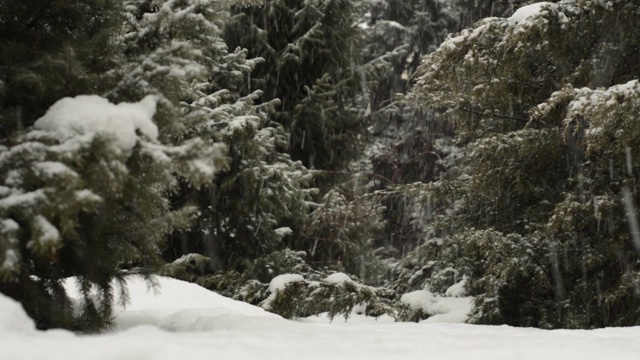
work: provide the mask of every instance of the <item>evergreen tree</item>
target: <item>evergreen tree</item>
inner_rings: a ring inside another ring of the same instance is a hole
[[[388,61],[379,57],[367,63],[363,59],[363,39],[361,30],[353,25],[357,21],[356,2],[341,0],[268,0],[262,6],[238,7],[225,33],[230,44],[247,48],[251,56],[261,57],[266,60],[257,67],[251,79],[250,87],[264,89],[266,100],[278,98],[282,101],[276,119],[290,132],[289,151],[293,159],[300,160],[309,168],[344,171],[350,161],[357,157],[368,127],[367,115],[368,93],[372,83],[378,78],[377,74],[388,69]]]
[[[545,327],[595,327],[638,324],[637,295],[638,254],[634,246],[637,169],[633,162],[637,130],[632,120],[638,97],[637,76],[639,34],[638,3],[623,1],[564,0],[557,3],[540,3],[519,8],[510,18],[489,18],[445,41],[421,66],[411,99],[436,109],[446,109],[444,120],[456,123],[456,141],[465,155],[446,177],[430,184],[414,184],[403,189],[430,200],[435,211],[425,243],[404,262],[396,289],[431,286],[441,291],[464,275],[468,277],[467,288],[476,299],[472,322]]]
[[[373,219],[379,219],[379,205],[372,206],[348,205],[365,191],[354,171],[359,171],[352,162],[358,159],[369,134],[372,116],[370,105],[373,97],[372,90],[392,67],[399,54],[387,52],[365,59],[365,32],[357,26],[360,2],[333,0],[282,1],[275,0],[258,7],[237,7],[225,34],[230,44],[246,47],[250,55],[263,57],[265,61],[257,66],[250,80],[250,88],[264,88],[266,100],[278,98],[281,102],[273,119],[282,124],[290,134],[288,151],[291,157],[314,169],[315,183],[321,192],[310,221],[294,242],[289,243],[294,249],[305,250],[311,254],[310,261],[321,264],[335,264],[339,257],[351,271],[360,270],[364,262],[359,251],[369,247],[370,235],[380,227],[372,227],[363,232],[354,231]],[[335,228],[336,224],[347,226],[341,230]],[[351,234],[347,237],[339,237],[337,233]]]
[[[309,195],[315,190],[309,187],[312,177],[301,163],[292,161],[286,152],[288,135],[281,125],[271,120],[278,100],[272,99],[256,105],[263,97],[260,89],[248,89],[245,83],[262,60],[248,58],[247,51],[239,49],[230,51],[221,37],[222,29],[229,17],[229,7],[233,4],[250,5],[256,1],[134,1],[128,3],[128,12],[126,52],[129,64],[121,69],[121,81],[111,94],[114,98],[137,96],[139,92],[158,94],[161,98],[160,105],[166,118],[158,120],[160,128],[166,131],[167,141],[179,145],[196,136],[213,143],[226,143],[231,160],[227,171],[203,189],[195,189],[184,183],[172,199],[175,205],[197,204],[201,210],[197,222],[188,232],[175,233],[164,256],[173,261],[184,254],[199,252],[213,259],[219,267],[242,267],[254,259],[280,249],[295,238],[290,233],[298,234],[307,220]]]
[[[225,162],[219,149],[195,140],[179,147],[167,146],[157,141],[157,127],[150,121],[155,111],[155,100],[149,96],[139,103],[114,105],[96,95],[61,99],[35,124],[36,129],[10,138],[0,152],[2,242],[0,248],[3,260],[0,270],[0,291],[20,301],[41,328],[60,327],[86,331],[97,331],[110,324],[116,280],[124,293],[125,267],[139,266],[149,271],[160,264],[160,246],[166,235],[175,229],[184,228],[197,213],[194,207],[171,208],[167,195],[177,185],[176,174],[196,187],[211,180],[218,166]],[[83,300],[79,314],[75,313],[62,285],[63,278],[76,276]]]
[[[30,125],[56,100],[65,95],[100,93],[109,97],[117,106],[98,96],[67,98],[58,101],[31,131],[19,131],[3,140],[0,170],[2,193],[1,291],[19,300],[41,328],[62,327],[88,331],[99,330],[110,323],[114,284],[111,280],[124,281],[124,268],[138,266],[145,275],[161,263],[160,252],[164,238],[176,230],[186,230],[196,216],[195,201],[171,202],[169,196],[181,187],[195,189],[211,184],[215,172],[226,167],[225,146],[211,136],[207,122],[217,118],[240,126],[252,121],[250,105],[256,95],[246,98],[229,100],[224,91],[211,95],[204,92],[211,79],[210,56],[204,51],[216,38],[216,26],[200,22],[199,10],[215,15],[221,11],[202,2],[164,2],[73,2],[6,2],[2,2],[3,60],[8,72],[3,72],[2,114],[6,132]],[[62,278],[77,276],[84,300],[80,315],[75,314],[62,286]],[[187,39],[171,28],[176,25],[201,27],[200,37]],[[243,52],[228,56],[240,59],[233,66],[245,68]],[[138,105],[121,103],[143,99]],[[146,15],[140,10],[147,7],[153,14]],[[87,104],[97,107],[93,112],[86,110]],[[190,11],[174,12],[180,6]],[[169,22],[171,15],[182,21]]]

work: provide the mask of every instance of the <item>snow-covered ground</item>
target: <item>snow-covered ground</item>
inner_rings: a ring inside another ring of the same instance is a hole
[[[114,332],[102,335],[82,336],[59,330],[40,332],[35,330],[31,321],[16,302],[0,294],[0,360],[33,360],[38,359],[59,360],[135,360],[158,359],[184,360],[191,359],[324,359],[471,359],[475,360],[526,359],[544,360],[597,359],[637,359],[640,355],[640,328],[616,328],[587,331],[548,331],[501,326],[495,327],[445,323],[394,323],[388,318],[374,320],[354,315],[347,323],[336,318],[330,325],[325,316],[295,321],[288,321],[254,306],[228,299],[191,284],[160,277],[161,293],[155,294],[140,280],[129,280],[131,303],[127,308],[118,310],[117,317],[118,327]]]

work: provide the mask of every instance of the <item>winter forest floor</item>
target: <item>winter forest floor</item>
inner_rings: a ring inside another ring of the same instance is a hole
[[[561,330],[547,331],[537,329],[443,323],[395,323],[389,318],[373,319],[355,315],[346,322],[337,318],[329,324],[328,319],[321,317],[290,321],[251,305],[226,298],[192,284],[168,278],[159,278],[160,288],[155,295],[142,280],[129,280],[130,302],[126,309],[117,309],[115,331],[99,335],[83,336],[60,330],[42,332],[34,330],[32,321],[25,315],[20,305],[0,295],[0,345],[4,360],[62,359],[66,360],[105,359],[113,360],[208,359],[370,359],[424,358],[431,359],[536,359],[634,359],[640,352],[640,327],[593,330]]]

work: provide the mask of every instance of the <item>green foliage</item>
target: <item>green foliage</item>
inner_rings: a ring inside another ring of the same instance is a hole
[[[241,268],[250,260],[282,248],[286,235],[294,243],[297,238],[275,230],[289,227],[296,235],[307,221],[307,201],[315,189],[310,188],[311,176],[300,162],[293,162],[287,154],[288,134],[281,125],[272,121],[275,106],[279,105],[279,99],[269,99],[258,106],[264,91],[247,89],[245,85],[252,72],[263,60],[248,58],[248,51],[239,49],[230,51],[221,37],[222,29],[228,18],[228,8],[235,3],[246,7],[257,2],[237,1],[146,1],[128,3],[126,46],[129,63],[120,69],[122,79],[112,93],[112,97],[129,96],[140,92],[161,94],[162,117],[157,121],[167,140],[179,145],[196,136],[213,143],[226,143],[231,160],[226,172],[205,188],[195,189],[184,183],[172,200],[176,206],[193,203],[198,205],[201,212],[196,223],[188,232],[174,233],[165,255],[171,261],[185,254],[197,252],[213,258],[225,268]]]
[[[288,283],[283,290],[278,290],[262,302],[261,306],[270,311],[287,318],[297,318],[306,317],[326,312],[331,321],[336,316],[340,315],[348,319],[356,307],[362,308],[361,312],[367,316],[377,317],[384,314],[393,315],[395,310],[391,303],[394,293],[385,289],[380,289],[364,286],[352,281],[347,281],[337,284],[320,281],[300,281]]]
[[[324,264],[335,264],[339,267],[338,271],[345,271],[350,274],[358,274],[366,283],[379,284],[386,268],[382,262],[381,255],[374,245],[375,237],[385,226],[382,216],[384,209],[375,198],[363,197],[351,200],[337,190],[330,190],[323,198],[321,203],[311,214],[311,222],[307,231],[307,235],[312,244],[310,250],[312,260]]]

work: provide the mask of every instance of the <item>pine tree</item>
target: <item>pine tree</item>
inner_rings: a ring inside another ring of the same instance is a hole
[[[420,67],[418,81],[410,97],[435,109],[446,109],[444,120],[456,123],[456,141],[465,156],[443,179],[433,183],[408,186],[404,190],[431,200],[435,212],[427,241],[406,260],[401,279],[411,279],[407,284],[397,283],[397,288],[430,286],[441,291],[465,274],[469,278],[468,289],[476,298],[472,322],[545,327],[595,327],[638,324],[636,287],[638,254],[634,247],[636,167],[633,163],[637,129],[631,120],[638,97],[637,74],[639,33],[638,4],[622,1],[567,0],[523,6],[509,18],[488,18],[446,40]]]
[[[344,170],[351,160],[357,157],[368,126],[366,111],[368,101],[367,94],[371,81],[375,81],[377,73],[386,69],[387,63],[381,59],[364,64],[362,51],[364,46],[361,30],[353,26],[356,20],[355,2],[342,0],[271,0],[258,7],[238,7],[233,18],[225,33],[229,43],[249,49],[250,56],[262,57],[266,60],[257,67],[251,79],[251,87],[265,89],[265,100],[279,98],[281,103],[276,120],[290,132],[289,151],[293,159],[302,161],[306,167],[327,170]]]
[[[247,50],[237,49],[231,52],[221,37],[223,26],[227,22],[231,5],[246,6],[257,2],[241,1],[145,1],[128,3],[128,12],[126,52],[129,64],[120,70],[122,79],[111,94],[114,98],[137,96],[139,92],[159,94],[165,119],[159,119],[159,126],[166,131],[167,141],[179,145],[196,136],[213,143],[226,143],[231,160],[226,172],[202,189],[195,189],[184,183],[172,198],[174,205],[197,204],[201,210],[197,222],[188,232],[174,233],[165,254],[166,260],[175,260],[184,254],[199,252],[213,259],[220,267],[242,267],[255,258],[280,249],[295,238],[288,231],[297,234],[307,221],[309,195],[315,190],[310,188],[311,176],[302,164],[291,160],[287,153],[288,135],[281,125],[272,121],[276,99],[264,99],[262,90],[246,86],[247,80],[262,60],[249,58]]]
[[[162,242],[174,231],[187,228],[197,215],[197,209],[189,203],[172,204],[169,197],[180,185],[196,189],[212,182],[214,173],[226,167],[225,146],[190,129],[206,110],[226,111],[224,106],[190,108],[180,102],[208,81],[205,59],[195,41],[168,40],[168,46],[141,47],[133,51],[130,39],[145,39],[145,32],[133,32],[134,19],[146,24],[159,22],[157,18],[131,16],[141,2],[46,2],[2,3],[3,65],[11,71],[3,73],[2,113],[5,130],[14,134],[3,139],[0,154],[0,214],[2,226],[0,291],[19,300],[41,328],[60,327],[84,331],[97,331],[110,324],[116,282],[122,286],[126,268],[136,267],[146,276],[161,263]],[[83,298],[78,316],[62,285],[62,279],[76,276]],[[108,96],[117,106],[97,95],[60,98],[65,95],[97,93]],[[33,130],[28,127],[52,104],[47,113],[36,122]],[[168,1],[159,7],[164,9],[175,2]],[[142,99],[138,104],[122,103]],[[121,19],[129,19],[123,28]]]
[[[372,117],[370,106],[373,96],[372,90],[392,67],[399,54],[388,51],[366,60],[364,31],[357,26],[359,2],[335,0],[281,1],[265,1],[264,7],[236,7],[232,20],[225,30],[225,36],[229,43],[248,48],[250,56],[260,56],[266,60],[257,66],[250,79],[250,88],[264,88],[265,100],[278,98],[281,103],[273,119],[283,125],[289,134],[288,151],[292,158],[301,161],[305,166],[313,169],[315,185],[320,189],[310,223],[307,223],[295,241],[287,243],[295,249],[308,251],[312,255],[309,260],[317,264],[334,264],[341,256],[351,271],[360,270],[363,258],[357,254],[371,239],[370,235],[380,227],[373,227],[364,232],[353,231],[379,215],[379,205],[348,205],[366,190],[359,175],[352,174],[361,170],[354,161],[358,160],[369,133]],[[351,236],[341,239],[335,237],[338,231]],[[334,229],[338,223],[347,226],[342,230]],[[345,221],[335,222],[341,216]]]
[[[178,147],[164,145],[157,140],[157,127],[150,121],[155,111],[155,100],[149,96],[139,103],[114,105],[96,95],[61,99],[35,124],[36,129],[10,138],[0,153],[0,171],[1,187],[0,212],[3,238],[0,247],[3,259],[0,275],[0,291],[20,301],[41,328],[60,327],[86,331],[97,331],[110,324],[116,280],[122,292],[126,273],[123,268],[135,266],[151,271],[160,264],[160,248],[165,236],[172,231],[187,226],[196,214],[195,207],[171,208],[167,195],[177,185],[176,174],[195,186],[211,181],[217,165],[224,161],[219,149],[197,141]],[[70,276],[77,277],[83,300],[81,312],[76,316],[61,281]]]

